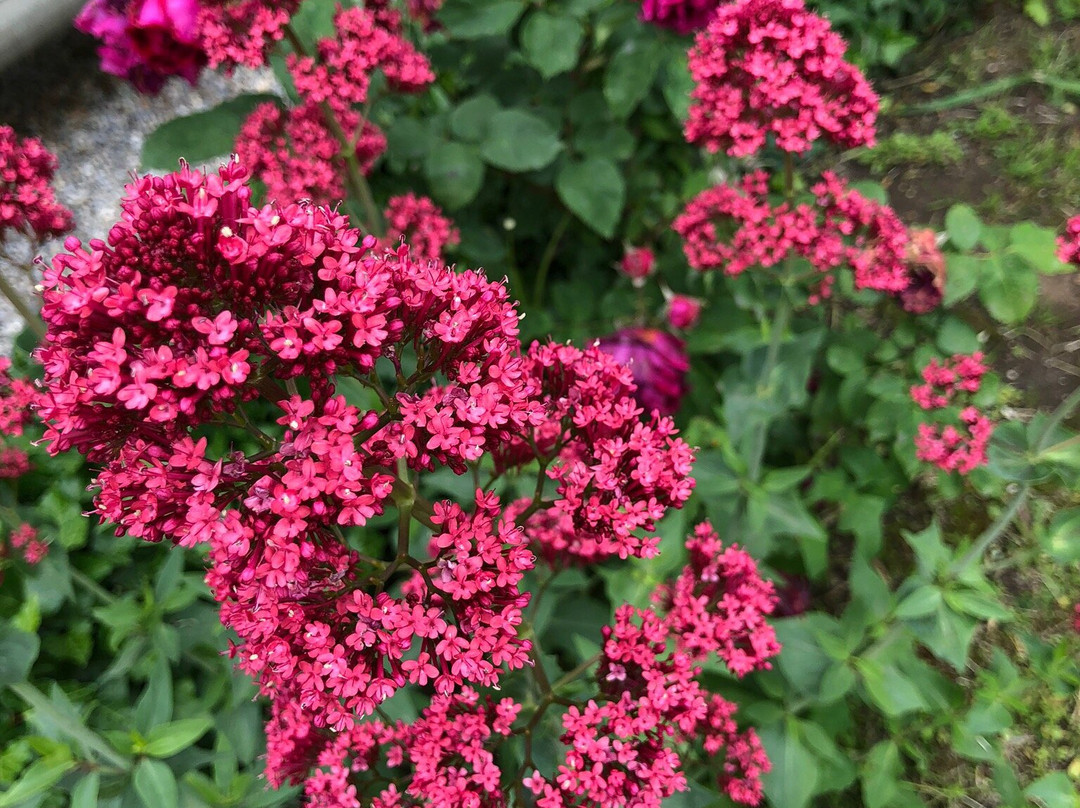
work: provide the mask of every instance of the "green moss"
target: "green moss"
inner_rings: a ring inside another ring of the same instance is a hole
[[[949,166],[959,164],[963,158],[963,151],[950,131],[939,130],[925,136],[907,132],[897,132],[883,139],[872,149],[863,151],[854,158],[862,164],[867,166],[876,174],[881,174],[897,167],[926,166]]]

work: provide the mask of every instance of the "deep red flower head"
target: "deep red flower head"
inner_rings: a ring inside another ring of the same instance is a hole
[[[656,410],[665,415],[671,415],[678,411],[683,397],[689,389],[686,379],[689,363],[682,340],[667,332],[656,328],[635,327],[622,329],[612,335],[601,338],[598,342],[599,348],[630,368],[637,388],[634,396],[646,411]]]
[[[689,68],[696,85],[685,133],[687,140],[713,151],[723,150],[734,156],[747,156],[760,151],[770,133],[783,151],[803,153],[822,137],[844,148],[873,145],[879,100],[857,67],[844,61],[845,42],[832,31],[827,20],[806,9],[802,0],[738,0],[719,6],[706,30],[699,33],[690,54]]]
[[[681,34],[686,34],[704,27],[708,23],[723,0],[642,0],[641,19],[659,26],[672,29]]]
[[[703,305],[703,300],[683,295],[674,294],[668,302],[666,313],[668,323],[674,328],[685,330],[691,329],[697,324]]]
[[[631,279],[635,284],[640,286],[644,281],[656,271],[656,259],[653,250],[647,247],[628,247],[618,265],[619,269],[623,275]]]

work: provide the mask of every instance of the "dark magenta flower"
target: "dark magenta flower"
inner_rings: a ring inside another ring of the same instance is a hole
[[[199,6],[197,0],[90,0],[75,19],[76,28],[101,40],[99,54],[103,71],[131,81],[142,92],[157,93],[169,76],[177,75],[194,84],[200,70],[208,61],[198,33],[197,21]]]
[[[642,3],[641,18],[645,21],[650,22],[662,27],[670,28],[681,34],[687,34],[706,26],[717,8],[721,4],[720,0],[646,0]]]
[[[646,411],[659,410],[661,414],[668,415],[675,413],[688,389],[686,378],[689,365],[684,342],[668,332],[648,327],[624,328],[614,334],[600,339],[597,343],[602,350],[630,368],[637,388],[635,398]]]

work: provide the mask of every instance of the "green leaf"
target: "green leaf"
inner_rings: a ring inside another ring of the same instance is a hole
[[[945,601],[953,610],[985,620],[991,620],[1006,621],[1012,619],[1013,615],[1011,611],[1001,604],[999,600],[989,595],[971,590],[945,590],[944,595]]]
[[[773,624],[778,639],[784,651],[780,655],[777,661],[777,665],[784,676],[796,691],[805,694],[817,693],[824,673],[830,666],[832,661],[822,650],[805,618],[776,619]]]
[[[952,561],[952,556],[948,548],[943,544],[938,524],[934,521],[924,530],[917,533],[901,531],[902,535],[915,554],[918,569],[923,578],[932,579]]]
[[[1000,322],[1007,324],[1018,324],[1029,314],[1037,299],[1038,291],[1038,276],[1024,261],[1014,254],[1006,253],[993,255],[983,264],[983,271],[978,290],[980,299],[992,316]]]
[[[1056,771],[1041,777],[1024,789],[1024,795],[1030,799],[1047,808],[1076,808],[1077,802],[1077,794],[1067,773]]]
[[[966,668],[968,652],[978,622],[970,617],[953,611],[942,603],[934,616],[924,618],[910,627],[921,643],[927,647],[935,656],[951,665],[957,672],[961,672]]]
[[[472,147],[457,143],[443,143],[430,150],[425,160],[425,172],[433,198],[450,210],[461,208],[475,198],[483,184],[485,167],[476,150]]]
[[[1080,560],[1080,508],[1071,508],[1059,511],[1055,514],[1046,530],[1040,534],[1041,547],[1053,558],[1060,563],[1069,563]]]
[[[657,42],[633,38],[627,41],[611,60],[605,73],[603,81],[603,93],[609,107],[613,114],[620,119],[629,116],[649,91],[661,65],[663,53]]]
[[[834,703],[848,694],[857,681],[854,671],[844,662],[835,665],[826,671],[821,680],[817,699],[819,704],[826,705]]]
[[[94,771],[82,777],[72,790],[70,808],[97,808],[100,782],[100,776],[98,772]]]
[[[935,612],[942,601],[942,593],[938,587],[924,584],[905,597],[896,608],[895,617],[903,620],[922,617]]]
[[[862,793],[866,808],[883,808],[898,794],[901,765],[899,749],[896,743],[892,740],[879,742],[870,751],[862,766]]]
[[[977,288],[982,269],[986,259],[972,255],[950,253],[946,253],[947,271],[943,299],[944,305],[950,307],[968,297]]]
[[[549,78],[572,69],[576,66],[585,31],[581,22],[571,16],[558,16],[545,11],[536,11],[529,16],[522,30],[521,39],[522,50],[526,60],[538,70],[544,78]]]
[[[624,206],[626,191],[624,180],[616,165],[607,159],[590,157],[580,161],[565,162],[556,176],[555,187],[561,201],[589,227],[607,239],[613,236]]]
[[[862,677],[862,681],[871,700],[889,717],[897,717],[910,712],[926,710],[928,706],[920,692],[914,685],[899,669],[892,665],[884,665],[867,658],[856,660],[856,666]]]
[[[154,664],[146,688],[136,702],[134,719],[136,728],[144,734],[150,732],[154,727],[167,721],[172,717],[174,706],[172,683],[172,672],[166,660],[158,654]]]
[[[1071,266],[1061,261],[1057,256],[1057,236],[1054,230],[1041,226],[1026,220],[1011,227],[1009,250],[1015,253],[1033,269],[1042,274],[1057,274],[1073,271]]]
[[[148,733],[144,750],[145,754],[155,757],[166,758],[192,745],[213,726],[213,719],[206,717],[172,721],[155,727]]]
[[[1051,14],[1049,8],[1044,0],[1025,0],[1023,7],[1025,14],[1040,27],[1045,27],[1049,25],[1051,21]]]
[[[447,33],[453,39],[473,39],[504,34],[510,30],[525,9],[525,4],[519,0],[479,0],[479,2],[457,2],[448,4],[440,11],[439,18]]]
[[[140,164],[143,169],[175,170],[181,158],[196,164],[231,153],[242,124],[259,104],[278,101],[278,96],[267,94],[250,94],[231,99],[210,110],[174,119],[159,127],[148,136],[143,146]]]
[[[695,84],[689,72],[687,54],[685,50],[680,49],[670,55],[666,64],[664,77],[661,87],[663,94],[674,117],[680,122],[685,121],[688,116],[692,91]]]
[[[762,777],[764,791],[771,805],[786,808],[805,808],[816,791],[819,776],[816,758],[801,740],[797,722],[789,718],[783,723],[760,728],[759,737],[772,765],[771,771]]]
[[[68,755],[61,758],[50,757],[38,759],[28,767],[11,786],[0,797],[0,808],[9,808],[25,802],[36,795],[46,790],[61,779],[65,774],[77,765]]]
[[[161,761],[144,757],[135,768],[133,782],[136,793],[146,808],[177,808],[179,800],[179,789],[171,768]]]
[[[40,641],[38,635],[21,631],[6,623],[1,623],[0,628],[0,687],[25,681],[38,654],[40,646]]]
[[[963,204],[952,205],[945,216],[945,226],[950,242],[958,249],[967,251],[974,248],[978,242],[982,231],[982,224],[977,214],[970,206]]]
[[[498,112],[491,117],[488,133],[481,146],[480,152],[485,161],[499,168],[513,172],[523,172],[537,170],[549,165],[563,148],[557,132],[548,122],[534,114],[521,109],[511,109]]]
[[[978,335],[967,323],[957,317],[949,316],[938,327],[935,341],[940,349],[946,354],[971,353],[980,350]]]
[[[480,143],[487,134],[490,120],[500,109],[500,104],[494,96],[487,94],[480,94],[466,100],[457,106],[450,115],[449,122],[451,132],[459,139],[471,143]]]

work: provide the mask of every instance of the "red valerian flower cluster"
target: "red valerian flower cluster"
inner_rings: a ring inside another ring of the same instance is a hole
[[[706,756],[724,756],[716,762],[717,786],[737,802],[756,805],[761,799],[760,775],[769,771],[769,763],[753,730],[740,732],[734,720],[735,705],[705,689],[697,680],[700,662],[715,653],[738,676],[771,666],[768,660],[780,651],[775,635],[763,618],[773,611],[776,600],[772,584],[762,581],[751,557],[736,547],[723,548],[709,523],[699,525],[687,545],[692,559],[677,580],[658,592],[662,613],[625,606],[617,609],[614,626],[606,628],[597,676],[601,698],[570,706],[562,718],[567,756],[551,778],[535,771],[523,782],[536,795],[539,808],[624,805],[656,808],[666,798],[687,787],[679,750],[700,742]]]
[[[303,0],[199,0],[201,7],[198,19],[199,34],[210,65],[259,67],[267,63],[269,50],[285,36],[286,27]]]
[[[48,553],[48,543],[40,538],[37,529],[27,524],[22,524],[11,530],[8,536],[6,545],[0,543],[0,562],[2,562],[5,556],[11,556],[15,550],[26,564],[33,566],[45,558]]]
[[[381,11],[365,7],[339,9],[334,17],[335,35],[317,41],[313,55],[290,54],[287,64],[302,103],[284,111],[272,102],[258,106],[243,126],[236,144],[237,155],[266,186],[269,199],[310,199],[319,204],[335,204],[345,196],[344,178],[350,172],[347,155],[351,150],[356,170],[365,175],[388,145],[382,131],[356,110],[367,101],[371,77],[376,70],[383,72],[392,91],[412,93],[420,91],[435,79],[428,62],[402,35],[400,16],[388,9]],[[414,248],[430,251],[428,244],[434,233]],[[414,217],[428,212],[412,210]]]
[[[1058,238],[1058,257],[1062,262],[1080,265],[1080,214],[1068,220],[1065,235]]]
[[[10,126],[0,126],[0,240],[5,240],[11,231],[21,232],[39,241],[69,232],[74,225],[72,213],[56,201],[51,185],[57,166],[56,158],[35,138],[20,138]]]
[[[641,19],[659,26],[672,29],[681,34],[686,34],[704,27],[714,15],[718,7],[723,4],[721,0],[642,0]]]
[[[983,376],[990,370],[983,362],[983,355],[978,352],[971,355],[958,354],[943,362],[933,360],[922,370],[923,384],[911,387],[912,400],[926,411],[957,410],[956,423],[945,425],[924,423],[919,426],[915,441],[918,459],[934,464],[947,471],[958,471],[962,475],[987,462],[986,449],[994,429],[993,422],[970,403],[970,398],[980,389]]]
[[[122,533],[186,546],[209,545],[207,581],[236,640],[231,653],[270,700],[266,775],[273,784],[304,781],[310,805],[355,806],[374,795],[378,804],[504,804],[507,790],[523,787],[524,771],[501,771],[493,746],[532,735],[543,710],[492,696],[515,671],[535,669],[537,638],[522,623],[532,595],[524,585],[539,553],[554,565],[656,554],[655,523],[690,497],[693,453],[668,419],[655,412],[643,419],[630,370],[600,350],[540,343],[521,351],[517,311],[503,283],[415,256],[405,243],[391,250],[353,228],[338,212],[308,203],[253,207],[245,168],[235,162],[208,176],[189,168],[132,182],[108,241],[71,239],[45,272],[42,415],[51,452],[76,448],[98,464],[96,510]],[[721,784],[734,798],[754,802],[765,763],[753,734],[737,731],[733,706],[695,683],[694,658],[714,651],[738,673],[764,665],[774,646],[762,619],[773,607],[766,585],[706,531],[693,542],[694,561],[663,597],[671,626],[682,625],[699,602],[724,620],[703,623],[686,651],[634,640],[630,612],[609,639],[601,669],[602,717],[580,725],[599,749],[637,749],[641,766],[615,751],[606,760],[606,786],[562,773],[551,787],[598,808],[613,794],[642,794],[627,805],[655,805],[650,796],[684,788],[681,775],[658,773],[679,747],[698,739],[705,755],[722,755]],[[423,476],[442,467],[478,475],[486,456],[494,476],[466,502],[425,500]],[[434,695],[418,721],[407,727],[373,719],[381,704],[409,686]],[[504,504],[491,487],[505,472],[537,470],[534,497]],[[396,538],[371,532],[370,520],[392,506],[400,513]],[[338,388],[344,376],[370,391],[373,410],[349,402]],[[364,526],[387,550],[364,556],[353,540]],[[225,429],[233,436],[229,449],[216,453],[205,433]],[[413,521],[427,528],[426,552],[410,539]],[[530,703],[553,705],[550,685]],[[561,530],[562,546],[547,540],[553,524]],[[648,626],[661,619],[651,612],[639,616]]]
[[[909,239],[907,230],[891,208],[864,197],[831,172],[823,173],[821,181],[812,187],[817,204],[770,204],[768,197],[768,176],[760,170],[744,177],[739,187],[725,184],[706,190],[693,199],[672,225],[684,241],[684,252],[691,267],[699,271],[720,270],[735,276],[753,266],[771,268],[794,256],[805,258],[821,276],[812,289],[811,304],[830,296],[836,270],[846,265],[853,271],[855,288],[877,290],[900,296],[912,282],[906,259]]]
[[[200,71],[207,61],[198,25],[200,8],[199,0],[89,0],[75,19],[76,28],[102,41],[98,52],[104,72],[129,80],[140,92],[157,93],[170,76],[179,76],[194,84]]]
[[[685,131],[686,140],[714,152],[722,150],[733,156],[748,156],[761,150],[771,132],[779,149],[800,154],[809,150],[813,142],[823,137],[842,147],[871,146],[874,142],[878,99],[859,69],[843,60],[846,45],[823,18],[806,9],[803,0],[737,0],[719,7],[705,31],[700,32],[690,53],[689,69],[696,85]]]

